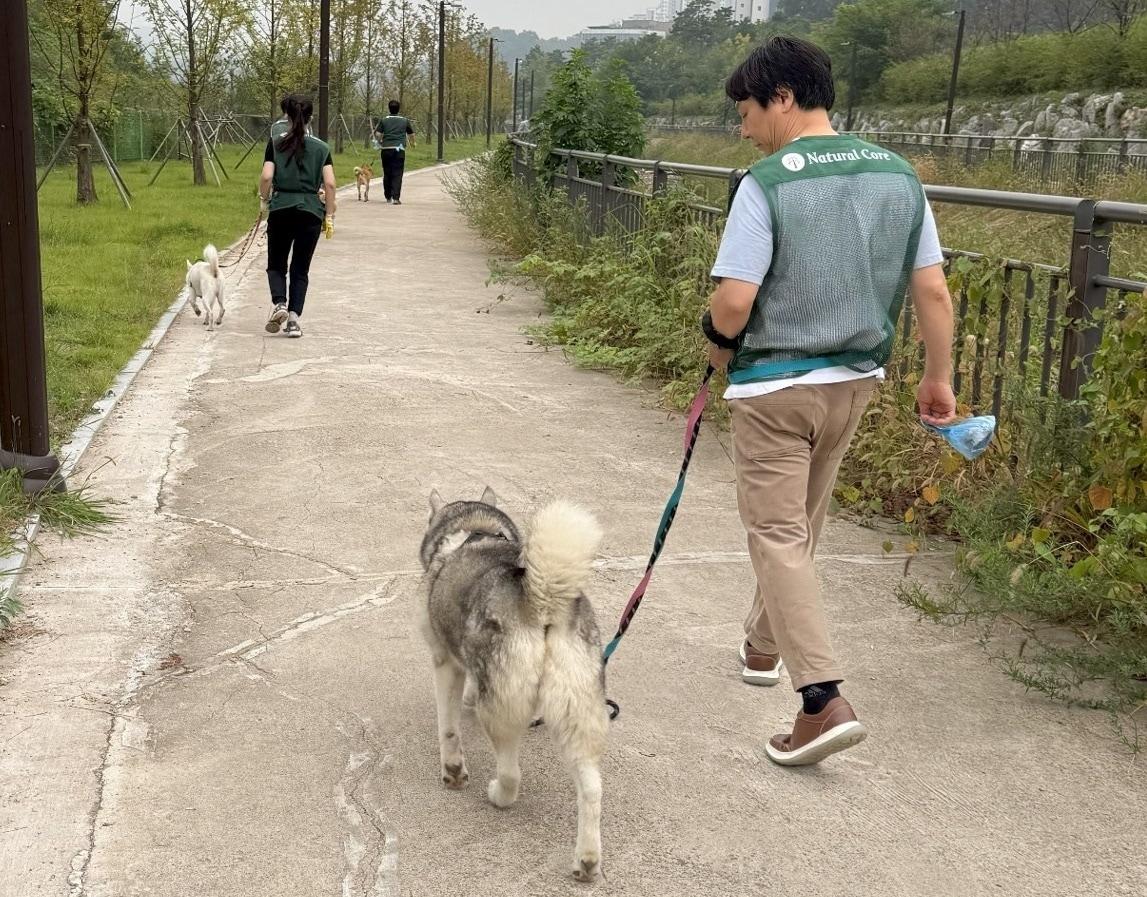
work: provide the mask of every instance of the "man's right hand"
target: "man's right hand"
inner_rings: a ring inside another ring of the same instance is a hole
[[[950,423],[956,416],[956,399],[949,380],[933,380],[925,378],[920,383],[917,393],[918,410],[921,418],[924,422],[937,426],[941,426]]]

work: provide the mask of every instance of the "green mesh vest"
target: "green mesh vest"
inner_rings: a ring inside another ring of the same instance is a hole
[[[302,208],[321,219],[325,218],[325,204],[317,193],[323,182],[322,170],[330,154],[328,144],[308,134],[305,139],[301,166],[295,158],[289,158],[279,150],[277,140],[273,143],[275,170],[273,178],[273,190],[270,206],[271,212],[292,208]]]
[[[925,208],[924,192],[912,167],[902,158],[877,146],[846,136],[804,137],[754,165],[749,173],[762,187],[772,216],[773,261],[758,293],[743,339],[729,369],[729,382],[739,384],[796,376],[825,367],[846,366],[861,372],[874,370],[887,362],[904,297],[914,265]]]

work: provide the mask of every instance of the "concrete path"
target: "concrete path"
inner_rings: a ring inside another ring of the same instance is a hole
[[[604,881],[589,888],[567,879],[575,822],[573,787],[542,729],[526,738],[521,803],[499,812],[484,801],[492,754],[469,718],[464,731],[473,783],[461,794],[439,786],[430,663],[410,621],[420,595],[417,550],[432,484],[449,497],[476,496],[489,483],[519,520],[551,495],[574,498],[597,512],[607,533],[591,596],[608,631],[643,567],[655,523],[677,472],[681,420],[655,408],[653,397],[532,345],[522,332],[542,311],[533,294],[485,288],[487,252],[454,210],[434,171],[411,176],[402,208],[344,200],[335,240],[319,246],[302,341],[266,336],[262,258],[236,277],[225,325],[210,335],[185,311],[83,462],[94,491],[117,498],[119,523],[105,535],[66,544],[46,537],[21,591],[29,610],[20,637],[0,644],[0,895],[218,897],[436,895],[825,895],[1141,895],[1147,892],[1147,776],[1098,715],[1066,710],[1029,695],[990,668],[970,633],[920,623],[892,597],[902,567],[881,557],[882,534],[837,521],[827,528],[820,569],[851,698],[872,732],[867,743],[816,768],[780,770],[763,757],[764,740],[789,722],[797,704],[787,682],[771,691],[741,685],[735,651],[752,585],[726,451],[710,428],[701,437],[683,507],[648,599],[610,668],[609,692],[622,706],[605,763]]]

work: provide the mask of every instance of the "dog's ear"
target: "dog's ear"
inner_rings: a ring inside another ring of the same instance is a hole
[[[186,260],[186,264],[189,272],[192,267],[192,263],[188,260]]]
[[[480,501],[483,503],[493,506],[497,506],[497,497],[493,490],[487,485],[482,495]]]
[[[430,494],[429,499],[430,507],[433,514],[437,514],[446,504],[435,487]]]

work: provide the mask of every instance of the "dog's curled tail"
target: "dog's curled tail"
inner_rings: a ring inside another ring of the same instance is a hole
[[[602,531],[595,518],[588,511],[560,499],[544,507],[533,518],[523,552],[526,592],[528,600],[543,623],[547,625],[583,592],[592,568],[592,563],[602,538]]]
[[[208,244],[204,249],[204,259],[208,264],[213,277],[218,277],[220,273],[218,253],[216,247],[212,244]]]

